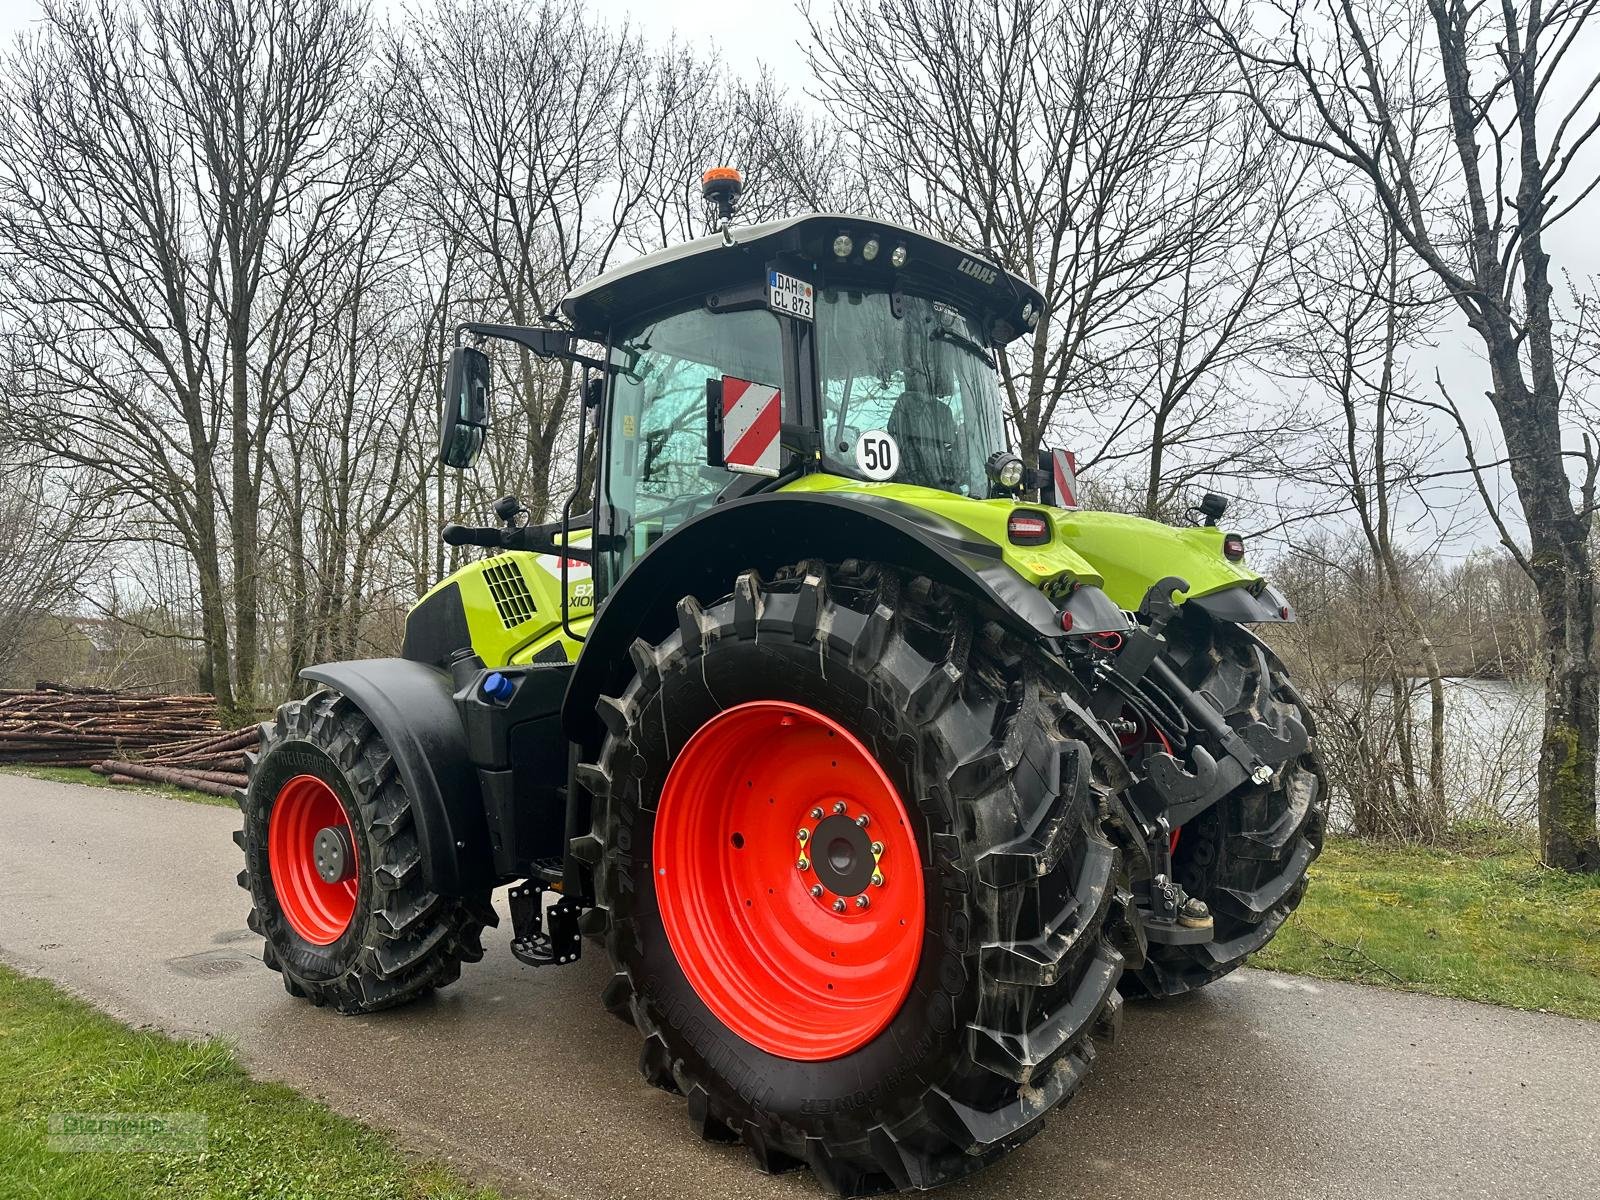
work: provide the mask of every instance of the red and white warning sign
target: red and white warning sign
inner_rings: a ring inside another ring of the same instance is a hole
[[[780,473],[781,392],[778,388],[725,375],[722,379],[723,455],[727,470],[775,477]]]
[[[1051,476],[1050,485],[1053,495],[1045,501],[1063,508],[1074,508],[1078,506],[1075,456],[1070,450],[1049,450],[1045,465]]]

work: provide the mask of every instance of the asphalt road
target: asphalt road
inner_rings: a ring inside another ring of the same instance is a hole
[[[775,1178],[759,1175],[741,1148],[706,1145],[689,1133],[681,1099],[649,1089],[636,1074],[637,1038],[598,1005],[604,965],[592,956],[572,967],[530,971],[509,956],[505,924],[491,936],[488,956],[446,992],[404,1010],[349,1019],[292,1000],[259,961],[260,942],[243,927],[247,898],[236,886],[235,811],[138,793],[53,784],[0,773],[0,958],[61,983],[129,1023],[232,1039],[255,1074],[289,1083],[510,1194],[537,1197],[819,1197],[823,1191],[806,1172]],[[1245,970],[1197,997],[1163,1006],[1130,1005],[1121,1042],[1100,1060],[1088,1086],[1037,1138],[986,1173],[941,1192],[944,1197],[1070,1198],[1577,1197],[1600,1195],[1600,1024]]]

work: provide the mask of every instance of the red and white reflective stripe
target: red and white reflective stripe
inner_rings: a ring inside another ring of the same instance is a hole
[[[780,470],[781,393],[778,388],[725,375],[722,382],[724,462],[729,470],[772,476],[778,475]]]
[[[1076,493],[1077,488],[1075,455],[1071,451],[1055,450],[1051,452],[1053,481],[1056,506],[1075,509],[1078,505]]]

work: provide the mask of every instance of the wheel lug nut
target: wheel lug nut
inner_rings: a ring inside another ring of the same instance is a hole
[[[865,828],[870,822],[870,817],[866,814],[862,814],[856,818],[855,822],[858,827]]]
[[[843,913],[846,909],[846,902],[841,898],[835,900],[832,907],[836,913]]]
[[[847,805],[843,800],[835,803],[832,811],[836,814],[844,814],[847,810]]]
[[[803,855],[797,860],[796,866],[798,870],[803,871],[807,870],[810,865],[809,859]]]
[[[811,810],[811,814],[812,819],[819,820],[824,817],[824,810],[820,807],[816,807]]]
[[[873,886],[882,887],[884,883],[884,877],[881,872],[874,872],[871,878],[871,882]]]
[[[871,853],[875,856],[881,856],[884,850],[884,844],[880,841],[876,841],[871,844]]]
[[[857,908],[864,910],[870,907],[870,899],[866,894],[857,895],[855,903]]]
[[[823,895],[824,890],[821,884],[814,884],[809,890],[809,894],[814,898],[819,898]]]
[[[798,830],[797,837],[799,842],[803,844],[807,842],[810,835],[808,829],[803,827]]]

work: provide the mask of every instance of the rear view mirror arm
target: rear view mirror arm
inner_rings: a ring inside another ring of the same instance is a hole
[[[498,324],[466,323],[457,327],[457,340],[464,334],[479,338],[491,338],[514,342],[540,357],[561,359],[603,372],[608,369],[607,364],[601,360],[579,353],[575,348],[577,338],[571,331],[552,327],[530,327]]]

